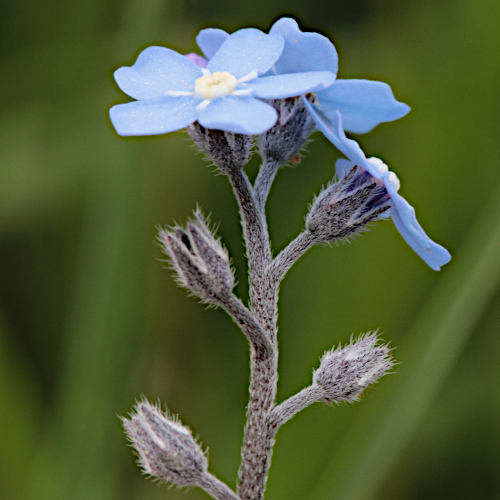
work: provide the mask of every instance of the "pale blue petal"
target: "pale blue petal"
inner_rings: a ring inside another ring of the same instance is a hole
[[[335,79],[335,74],[324,71],[316,72],[312,71],[307,73],[297,73],[282,75],[265,76],[241,85],[239,88],[249,88],[255,91],[251,94],[261,98],[270,99],[278,99],[296,96],[323,89],[331,85]]]
[[[338,56],[335,47],[329,39],[318,33],[301,31],[296,21],[290,18],[281,18],[271,27],[270,34],[280,34],[285,40],[285,45],[282,55],[276,63],[275,68],[278,74],[313,71],[329,71],[336,74],[338,70]]]
[[[222,71],[227,71],[239,79],[255,71],[260,75],[266,73],[273,65],[282,53],[284,42],[283,38],[278,35],[268,35],[254,28],[249,28],[240,30],[230,35],[213,57],[209,62],[207,67],[211,72]]]
[[[343,126],[345,130],[355,133],[366,133],[382,122],[394,121],[406,115],[410,110],[409,106],[396,100],[389,85],[382,82],[367,80],[354,80],[336,80],[332,86],[317,93],[317,103],[323,110],[326,116],[333,118],[333,114],[338,110],[342,115]]]
[[[181,129],[196,121],[196,105],[200,103],[200,99],[191,97],[179,97],[163,96],[158,98],[146,101],[136,101],[125,104],[121,104],[114,106],[110,109],[110,118],[118,134],[125,136],[131,136],[154,135],[166,133]]]
[[[119,88],[133,98],[140,100],[151,99],[162,95],[169,90],[180,91],[178,90],[190,91],[194,90],[194,81],[202,75],[201,70],[195,63],[184,56],[168,48],[152,46],[141,52],[133,66],[129,67],[122,67],[115,71],[114,76]]]
[[[309,103],[308,99],[302,98],[305,104],[317,126],[332,144],[348,158],[356,164],[365,169],[376,178],[381,178],[381,174],[366,158],[358,143],[346,137],[342,127],[342,117],[338,111],[333,114],[333,120],[324,115],[323,110],[316,105]]]
[[[204,54],[207,59],[211,59],[230,35],[224,31],[220,29],[208,28],[200,31],[196,38],[196,42]]]
[[[353,168],[355,164],[352,161],[344,159],[341,158],[336,161],[335,166],[335,172],[338,179],[339,180],[340,180]]]
[[[391,217],[396,227],[407,243],[432,269],[437,271],[451,260],[451,255],[445,248],[431,240],[424,231],[416,219],[414,208],[410,206],[406,200],[399,195],[388,181],[386,187],[393,203],[391,210]]]
[[[266,131],[274,125],[277,119],[277,114],[273,107],[261,101],[250,96],[226,96],[222,98],[215,99],[205,108],[198,111],[198,120],[201,125],[207,128],[221,130],[236,133],[252,135],[260,134]]]

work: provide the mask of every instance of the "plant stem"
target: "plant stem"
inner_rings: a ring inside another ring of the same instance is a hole
[[[269,417],[275,402],[277,386],[277,344],[276,340],[277,328],[276,324],[277,312],[277,288],[272,286],[266,274],[272,259],[266,219],[256,200],[255,193],[245,173],[240,169],[235,169],[229,177],[239,205],[249,266],[250,300],[251,311],[273,344],[273,350],[264,357],[256,355],[255,348],[251,352],[251,371],[250,394],[239,475],[238,495],[243,500],[261,500],[264,494],[274,441],[274,432],[270,430]]]
[[[239,497],[225,484],[213,475],[208,473],[203,478],[199,485],[199,487],[205,490],[212,497],[217,500],[239,500]]]

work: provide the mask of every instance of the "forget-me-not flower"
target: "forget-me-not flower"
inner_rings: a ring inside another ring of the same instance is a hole
[[[184,56],[165,47],[149,47],[142,52],[133,66],[119,68],[114,74],[118,87],[137,101],[113,106],[110,111],[111,120],[120,136],[161,134],[181,129],[196,121],[206,128],[242,134],[261,134],[273,126],[278,118],[274,108],[261,100],[286,98],[326,88],[335,81],[335,73],[327,71],[292,72],[292,74],[266,75],[282,54],[285,43],[281,34],[266,34],[256,29],[249,28],[240,30],[226,37],[210,55],[210,59],[204,68],[204,60],[198,60],[191,54]]]
[[[390,172],[387,166],[378,158],[367,158],[356,141],[347,138],[342,127],[342,116],[338,111],[334,113],[332,122],[317,108],[304,98],[303,100],[321,131],[349,160],[339,159],[336,163],[336,174],[340,180],[355,166],[361,167],[362,175],[370,174],[377,183],[381,183],[385,189],[385,195],[390,202],[391,206],[388,212],[399,232],[414,251],[434,270],[439,270],[442,266],[450,261],[451,256],[445,248],[434,242],[428,237],[416,219],[414,208],[398,193],[400,186],[399,180],[394,172]]]
[[[382,122],[394,121],[406,115],[410,110],[409,106],[396,100],[389,85],[382,82],[359,79],[337,79],[332,85],[325,89],[316,92],[317,102],[331,121],[336,111],[342,112],[344,130],[355,133],[366,133]],[[310,71],[328,71],[338,73],[338,56],[334,46],[329,39],[318,33],[301,31],[296,21],[290,18],[281,18],[272,27],[269,34],[283,36],[285,43],[281,56],[270,70],[269,74],[281,74],[300,73]],[[197,42],[206,57],[210,59],[220,46],[231,35],[219,29],[206,29],[201,31],[197,37]]]

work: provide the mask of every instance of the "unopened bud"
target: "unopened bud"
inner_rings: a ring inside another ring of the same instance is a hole
[[[163,249],[170,258],[181,285],[187,288],[206,302],[212,304],[219,304],[222,298],[231,293],[235,285],[235,280],[228,253],[217,238],[211,232],[201,212],[197,210],[194,214],[193,220],[189,222],[186,228],[177,227],[170,231],[160,230],[159,238]]]
[[[391,202],[383,181],[374,177],[360,166],[355,165],[341,180],[330,185],[319,194],[314,201],[306,220],[306,227],[314,236],[317,243],[326,243],[336,240],[348,238],[359,232],[371,222],[380,219],[382,214],[391,208]]]
[[[189,429],[171,417],[164,413],[160,409],[146,401],[141,401],[134,408],[135,412],[130,415],[130,419],[122,418],[123,425],[128,438],[138,454],[138,462],[143,469],[144,473],[180,486],[197,486],[207,473],[208,460],[199,444],[195,441]]]
[[[248,163],[252,147],[253,137],[249,135],[237,134],[219,130],[207,129],[196,122],[187,127],[188,133],[199,150],[205,154],[208,160],[213,162],[222,172],[227,174],[236,169],[241,169]]]
[[[376,333],[369,333],[359,337],[343,348],[339,347],[326,352],[321,359],[320,366],[313,374],[313,385],[319,388],[322,393],[321,400],[328,403],[338,403],[344,401],[356,401],[366,387],[376,382],[392,368],[395,363],[388,345],[381,344]]]
[[[259,151],[264,161],[270,162],[278,166],[283,165],[291,161],[297,163],[296,159],[297,155],[312,131],[313,127],[313,121],[303,102],[301,96],[289,98],[266,101],[277,111],[278,119],[275,125],[265,133],[259,135],[258,139]]]

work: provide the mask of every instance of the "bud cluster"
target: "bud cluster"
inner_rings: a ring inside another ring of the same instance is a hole
[[[172,265],[177,274],[180,284],[209,304],[219,305],[222,299],[232,292],[235,285],[235,280],[228,253],[217,238],[212,233],[200,210],[196,210],[192,221],[188,223],[186,228],[176,227],[171,230],[160,230],[159,237],[160,243],[165,253],[170,257]]]
[[[390,370],[395,364],[391,354],[391,348],[385,344],[381,344],[376,333],[370,332],[354,340],[354,338],[348,346],[335,348],[326,352],[321,359],[320,366],[313,374],[313,386],[321,389],[321,400],[328,403],[338,403],[344,401],[352,402],[357,400],[366,387],[376,382]]]
[[[258,136],[259,152],[264,160],[279,166],[283,165],[292,160],[299,152],[313,129],[313,121],[300,96],[291,98],[271,100],[267,102],[277,111],[278,119],[275,125],[266,132]],[[311,93],[308,97],[312,99]]]
[[[237,134],[219,130],[208,129],[196,122],[187,127],[187,131],[197,148],[206,155],[208,160],[213,162],[215,166],[223,172],[227,174],[236,169],[241,169],[248,163],[252,149],[253,137],[249,135]]]
[[[130,419],[122,418],[123,425],[128,438],[138,454],[138,461],[145,473],[179,486],[196,486],[200,484],[207,473],[208,461],[202,449],[192,436],[189,429],[173,418],[164,413],[160,409],[146,401],[140,401],[134,408],[135,412],[131,413]]]
[[[324,189],[314,200],[306,220],[306,227],[315,237],[317,243],[328,243],[332,241],[351,237],[358,233],[371,222],[380,219],[382,214],[391,208],[391,202],[383,181],[374,177],[362,167],[355,164],[343,178]]]

